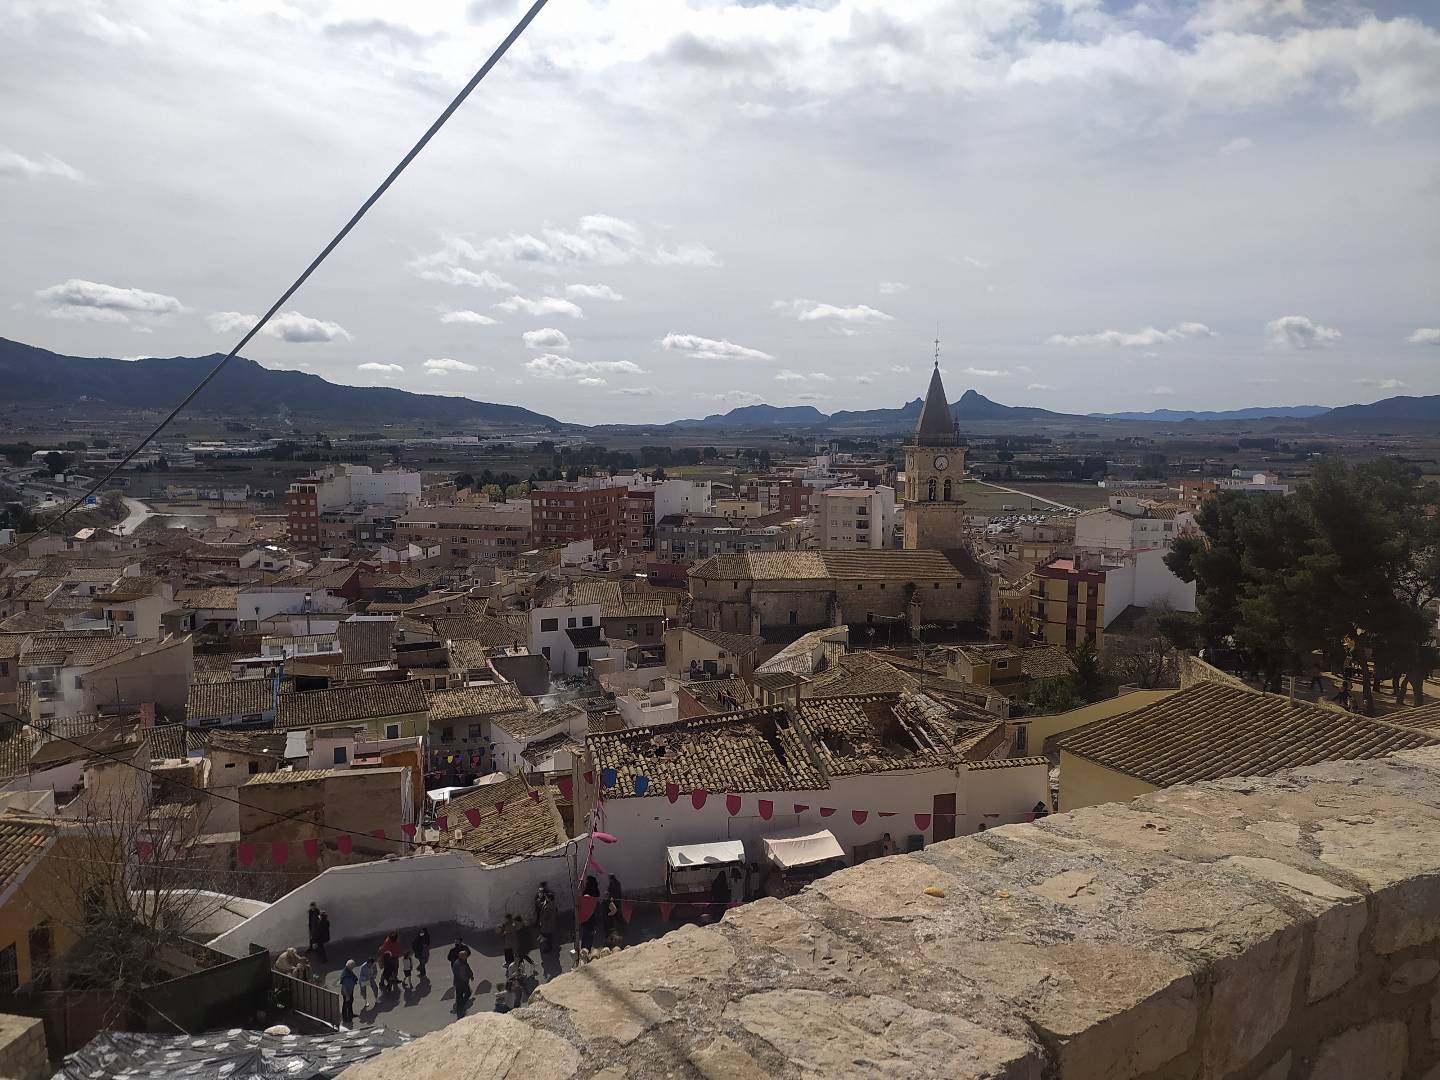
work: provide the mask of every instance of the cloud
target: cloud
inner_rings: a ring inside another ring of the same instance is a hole
[[[499,321],[492,317],[472,310],[462,309],[443,311],[440,316],[440,322],[446,324],[496,325]]]
[[[795,399],[799,401],[814,402],[824,400],[824,396],[816,393],[804,393],[795,395]]]
[[[890,372],[896,374],[904,374],[909,373],[913,370],[910,366],[897,364],[891,366],[889,369]]]
[[[1149,394],[1155,396],[1173,396],[1176,392],[1173,387],[1162,385],[1157,385],[1148,390]]]
[[[584,386],[597,386],[606,385],[607,381],[604,377],[586,376],[588,377],[582,377],[576,380],[577,385]]]
[[[723,403],[729,403],[740,406],[764,403],[764,397],[756,392],[734,390],[710,394],[699,394],[695,395],[698,399]]]
[[[351,338],[350,333],[337,323],[316,319],[294,311],[278,313],[261,331],[268,336],[292,343],[327,343]]]
[[[1434,345],[1440,345],[1440,328],[1419,328],[1407,337],[1406,341],[1411,344]]]
[[[568,300],[554,297],[543,297],[536,299],[530,299],[519,295],[515,295],[492,306],[498,309],[512,313],[521,312],[532,316],[565,315],[578,319],[583,317],[583,311],[579,306]]]
[[[588,284],[578,283],[565,286],[565,295],[572,299],[581,299],[602,300],[618,302],[624,301],[625,297],[606,284]]]
[[[874,376],[867,374],[861,374],[852,377],[854,381],[860,384],[867,385],[873,384],[875,380]]]
[[[551,328],[545,328],[527,331],[522,335],[525,345],[529,348],[539,350],[548,349],[569,350],[571,343],[567,335],[559,329]]]
[[[1355,381],[1360,385],[1386,390],[1395,390],[1408,389],[1410,385],[1398,378],[1384,378],[1382,379],[1359,379]]]
[[[672,248],[658,247],[649,260],[660,266],[667,266],[701,268],[713,268],[722,265],[719,255],[704,244],[691,242],[680,244]]]
[[[883,281],[878,284],[878,291],[883,295],[896,295],[904,292],[909,289],[909,285],[903,282],[893,281]]]
[[[402,365],[391,363],[368,362],[357,365],[357,370],[364,371],[387,373],[403,373],[405,369]]]
[[[413,52],[423,49],[432,39],[404,25],[377,18],[346,20],[325,25],[321,30],[325,36],[341,42],[368,44],[378,42],[388,46],[393,50]]]
[[[828,383],[834,381],[829,374],[822,372],[803,373],[788,369],[784,369],[775,376],[776,381],[787,382],[817,382]]]
[[[849,323],[872,323],[893,321],[894,317],[884,312],[864,304],[845,307],[814,301],[800,299],[791,301],[777,301],[771,306],[777,310],[788,310],[795,314],[798,321],[836,320]]]
[[[639,227],[613,215],[592,214],[581,217],[575,226],[567,228],[547,226],[535,232],[511,233],[474,242],[459,236],[448,237],[440,249],[411,260],[410,269],[424,278],[460,284],[481,284],[480,280],[467,280],[466,264],[532,264],[555,267],[595,265],[610,266],[644,263],[661,266],[719,266],[719,255],[703,244],[692,240],[669,247],[650,245]]]
[[[220,334],[248,331],[258,320],[258,316],[232,311],[213,312],[207,318],[207,322],[213,331]]]
[[[610,391],[611,394],[637,397],[648,397],[655,396],[659,393],[654,387],[623,387]]]
[[[454,372],[475,373],[480,370],[477,366],[461,361],[450,358],[432,358],[424,361],[423,366],[429,373]]]
[[[75,318],[122,322],[132,315],[161,316],[179,313],[184,310],[179,300],[173,296],[132,288],[126,288],[80,279],[70,279],[62,283],[39,290],[35,294],[40,301],[53,305],[52,314],[62,318]],[[78,314],[83,311],[108,312],[113,314],[97,316]]]
[[[718,361],[739,359],[768,361],[775,359],[772,355],[759,350],[736,344],[726,340],[709,338],[691,334],[681,334],[670,332],[659,342],[663,349],[683,352],[688,356],[695,359]]]
[[[1070,335],[1055,334],[1046,339],[1046,344],[1066,347],[1089,346],[1146,347],[1193,337],[1216,336],[1206,325],[1196,322],[1184,322],[1166,331],[1149,326],[1133,332],[1106,330],[1097,333]]]
[[[976,377],[1010,377],[1013,372],[1003,369],[987,369],[972,367],[966,367],[960,373]]]
[[[490,270],[476,272],[465,267],[441,266],[417,271],[422,279],[442,282],[448,284],[490,289],[496,291],[509,291],[516,287]]]
[[[1230,140],[1219,147],[1219,153],[1223,156],[1232,156],[1251,149],[1254,145],[1253,139],[1242,136]]]
[[[1049,384],[1035,382],[1027,384],[1026,389],[1029,391],[1046,391],[1054,388]]]
[[[973,268],[980,269],[988,269],[990,264],[972,256],[964,256],[962,261]]]
[[[38,158],[31,158],[4,147],[0,147],[0,177],[22,177],[28,179],[36,179],[53,177],[82,183],[84,177],[80,172],[59,158],[46,154]]]
[[[1266,325],[1265,332],[1269,344],[1274,348],[1304,350],[1332,345],[1342,340],[1343,334],[1339,330],[1319,325],[1306,316],[1288,315],[1273,320]]]
[[[560,380],[569,379],[582,380],[586,378],[600,379],[609,374],[636,375],[645,374],[644,370],[632,361],[585,361],[553,354],[546,354],[530,360],[523,365],[533,377]]]

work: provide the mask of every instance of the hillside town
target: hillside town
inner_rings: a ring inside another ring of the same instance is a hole
[[[590,471],[515,494],[422,472],[327,464],[289,485],[281,514],[214,506],[207,521],[43,531],[6,553],[0,576],[0,692],[4,859],[0,1001],[35,1021],[31,1039],[54,1061],[107,1031],[211,1030],[281,1021],[292,1031],[424,1036],[472,1012],[518,1010],[553,980],[647,941],[725,922],[733,908],[794,895],[842,869],[1187,783],[1440,747],[1440,711],[1426,702],[1429,663],[1340,640],[1267,651],[1249,627],[1216,625],[1217,518],[1298,506],[1314,492],[1269,476],[1099,489],[1092,508],[985,509],[936,364],[900,462],[837,452],[772,463],[743,488],[648,472]],[[1434,575],[1416,610],[1433,635]]]

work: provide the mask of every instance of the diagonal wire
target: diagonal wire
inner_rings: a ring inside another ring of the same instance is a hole
[[[258,321],[188,394],[120,461],[86,491],[74,499],[57,515],[29,534],[0,549],[0,554],[13,550],[50,531],[112,479],[172,422],[255,336],[323,263],[426,146],[524,32],[549,0],[535,0],[512,30],[401,160],[306,268],[289,286]]]

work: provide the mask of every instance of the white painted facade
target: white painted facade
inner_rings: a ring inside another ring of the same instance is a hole
[[[1075,520],[1075,547],[1077,551],[1096,552],[1127,552],[1144,548],[1169,548],[1178,534],[1193,520],[1193,515],[1183,511],[1170,518],[1144,516],[1145,511],[1134,496],[1110,495],[1108,508],[1081,513]]]
[[[530,652],[546,656],[552,674],[570,675],[577,674],[596,660],[610,657],[613,651],[606,645],[578,650],[566,631],[601,626],[601,608],[599,604],[557,607],[535,607],[530,612]]]
[[[819,546],[823,550],[879,549],[892,547],[896,509],[895,490],[888,486],[873,487],[833,487],[818,494],[817,529]]]
[[[238,593],[236,613],[240,622],[251,624],[268,619],[278,614],[291,613],[303,614],[305,610],[305,596],[310,594],[310,612],[340,612],[348,605],[345,598],[330,594],[328,590],[289,586],[263,586],[243,590]]]
[[[1159,548],[1128,552],[1118,567],[1106,567],[1104,616],[1106,628],[1129,606],[1148,607],[1159,604],[1181,612],[1196,612],[1196,582],[1183,582],[1164,563],[1166,550]]]

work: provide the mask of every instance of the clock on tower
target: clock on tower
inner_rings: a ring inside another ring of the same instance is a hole
[[[936,362],[912,443],[905,448],[906,476],[904,491],[905,532],[904,545],[907,549],[955,549],[965,546],[967,535],[963,500],[960,494],[964,470],[964,451],[960,444]]]

